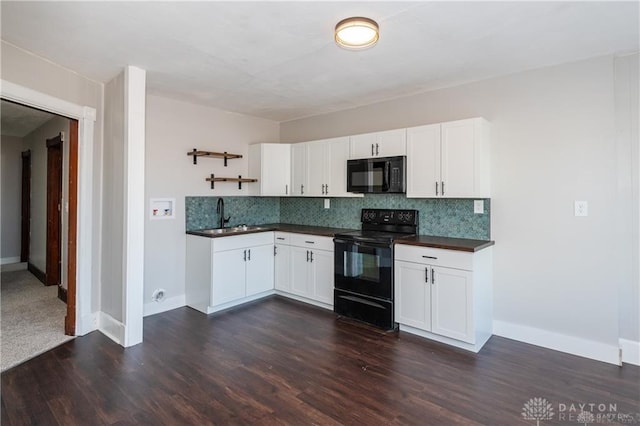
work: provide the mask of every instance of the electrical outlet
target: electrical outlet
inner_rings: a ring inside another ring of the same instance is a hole
[[[586,201],[575,201],[574,208],[574,215],[577,217],[584,217],[588,216],[588,202]]]
[[[329,209],[330,207],[330,199],[324,199],[324,209]]]
[[[474,200],[474,214],[484,214],[484,200]]]

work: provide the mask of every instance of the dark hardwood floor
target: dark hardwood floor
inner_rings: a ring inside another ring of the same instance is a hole
[[[210,424],[371,425],[404,424],[408,425],[465,424],[504,425],[537,423],[523,418],[523,405],[535,397],[543,397],[552,405],[554,417],[539,424],[578,424],[579,404],[607,404],[605,413],[593,406],[593,424],[607,412],[607,424],[640,422],[640,368],[629,365],[619,367],[564,354],[494,336],[478,355],[406,334],[388,333],[334,318],[333,313],[275,296],[237,309],[209,317],[185,307],[144,319],[144,343],[125,350],[98,332],[78,338],[2,374],[1,395],[2,425],[87,425],[106,424],[201,425]]]

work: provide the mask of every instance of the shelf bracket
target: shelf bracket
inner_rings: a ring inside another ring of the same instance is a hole
[[[211,183],[211,189],[214,189],[214,181],[215,179],[214,174],[212,174],[210,175]]]
[[[242,177],[240,174],[238,177],[239,181],[238,179],[238,189],[241,190],[242,188]]]
[[[197,165],[197,154],[196,156],[197,149],[194,148],[192,152],[193,152],[193,164],[196,165]]]
[[[228,154],[225,150],[224,155],[224,167],[227,167],[227,161],[228,157],[227,156]]]

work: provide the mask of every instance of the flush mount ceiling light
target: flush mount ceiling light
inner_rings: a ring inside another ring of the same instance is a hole
[[[376,44],[379,38],[379,28],[377,23],[371,19],[362,17],[351,17],[343,20],[338,23],[335,28],[335,42],[341,47],[354,50],[365,49]]]

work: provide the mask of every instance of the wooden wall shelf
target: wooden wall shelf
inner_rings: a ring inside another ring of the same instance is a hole
[[[257,182],[257,179],[249,178],[242,178],[241,174],[237,178],[225,177],[216,177],[212,173],[209,178],[205,180],[211,182],[211,189],[214,189],[214,182],[238,182],[238,189],[242,190],[242,183],[250,183]]]
[[[243,158],[243,156],[239,154],[234,154],[226,152],[215,152],[198,150],[194,148],[192,151],[186,154],[193,157],[193,165],[197,164],[197,157],[201,157],[220,158],[224,159],[224,165],[226,168],[228,159],[236,159]]]

